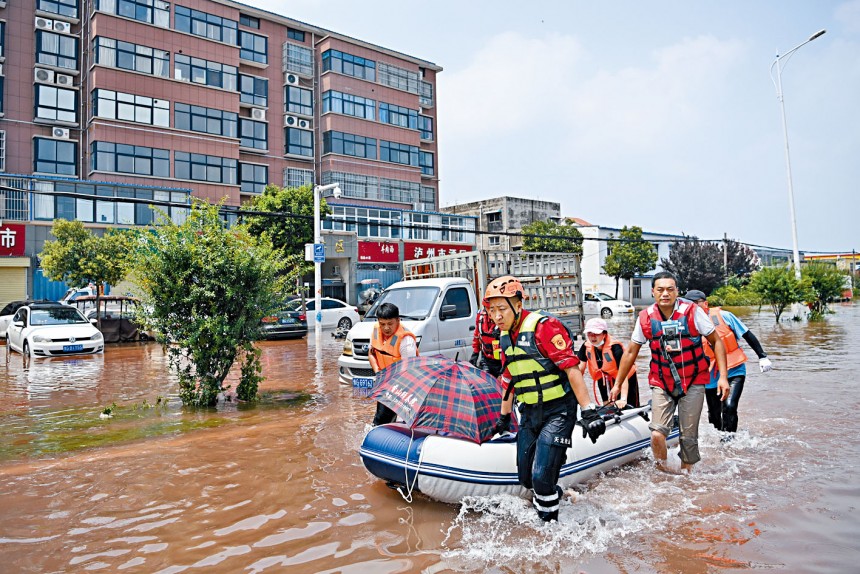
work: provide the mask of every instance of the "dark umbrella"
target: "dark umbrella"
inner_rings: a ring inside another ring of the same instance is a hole
[[[421,356],[406,358],[377,373],[376,383],[377,387],[370,397],[389,407],[412,428],[433,431],[437,433],[481,443],[493,437],[495,424],[499,416],[502,397],[498,382],[494,377],[466,362],[460,362],[441,356]]]

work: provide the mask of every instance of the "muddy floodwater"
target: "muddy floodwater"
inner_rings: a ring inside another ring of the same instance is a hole
[[[743,309],[736,312],[758,336],[776,368],[764,376],[752,360],[740,408],[740,430],[733,441],[724,442],[703,416],[700,441],[703,460],[689,477],[656,473],[647,458],[593,479],[568,493],[557,525],[539,524],[527,500],[499,496],[450,506],[419,497],[410,504],[365,471],[357,452],[374,404],[338,382],[336,363],[342,343],[326,333],[318,350],[312,339],[263,343],[263,401],[252,409],[230,403],[210,411],[183,411],[176,399],[177,388],[158,344],[109,345],[104,356],[29,361],[14,353],[0,366],[0,572],[128,572],[141,573],[338,572],[346,573],[443,572],[737,572],[749,570],[831,573],[860,572],[860,357],[860,307],[848,304],[818,323],[774,322],[769,310]],[[609,321],[614,335],[627,340],[633,324],[630,318]],[[644,350],[639,362],[640,380],[646,364]],[[113,418],[99,418],[106,408]]]

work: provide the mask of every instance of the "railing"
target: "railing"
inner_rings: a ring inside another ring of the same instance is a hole
[[[0,220],[28,221],[30,218],[30,196],[29,189],[31,180],[25,178],[9,177],[0,177]]]

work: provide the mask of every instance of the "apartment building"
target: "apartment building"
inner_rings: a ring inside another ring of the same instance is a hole
[[[436,76],[443,68],[433,63],[257,8],[229,0],[0,0],[0,173],[0,232],[14,232],[16,249],[0,250],[0,274],[16,285],[1,300],[38,292],[36,255],[48,234],[44,230],[55,218],[78,219],[94,227],[151,224],[153,213],[141,199],[162,202],[170,216],[181,221],[192,196],[236,207],[263,191],[268,183],[287,186],[340,182],[342,211],[379,217],[380,209],[407,223],[420,214],[438,211],[438,155],[436,109]],[[352,235],[363,239],[358,225]]]
[[[464,203],[446,207],[442,211],[448,214],[471,216],[477,218],[477,229],[483,233],[476,239],[478,249],[505,250],[519,250],[522,246],[522,238],[516,235],[526,226],[537,221],[551,221],[560,224],[562,220],[560,203],[535,199],[501,196],[473,202]]]

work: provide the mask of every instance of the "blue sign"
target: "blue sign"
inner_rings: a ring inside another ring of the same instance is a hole
[[[325,262],[325,246],[324,242],[319,244],[314,244],[314,263],[321,263]]]

